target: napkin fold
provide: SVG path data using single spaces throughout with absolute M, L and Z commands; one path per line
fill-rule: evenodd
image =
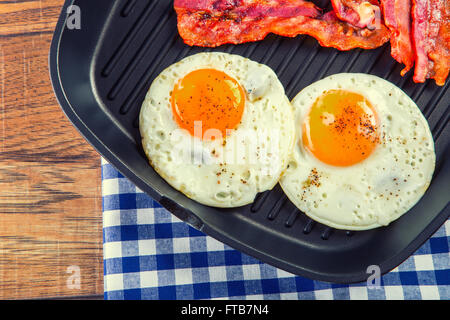
M 102 158 L 103 247 L 104 251 L 104 297 L 109 300 L 130 299 L 134 300 L 161 299 L 165 300 L 222 299 L 274 299 L 305 300 L 324 299 L 347 300 L 351 299 L 364 300 L 410 300 L 423 299 L 446 300 L 450 299 L 450 219 L 437 232 L 410 257 L 395 269 L 380 278 L 379 283 L 362 283 L 347 285 L 326 283 L 297 276 L 264 263 L 238 251 L 191 227 L 174 216 L 123 176 L 112 166 Z

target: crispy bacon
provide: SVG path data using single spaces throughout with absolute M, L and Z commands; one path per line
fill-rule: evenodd
M 345 21 L 357 27 L 362 28 L 367 28 L 373 29 L 377 27 L 377 23 L 381 23 L 381 12 L 378 0 L 331 0 L 334 10 L 337 16 L 340 20 Z
M 391 37 L 390 41 L 391 45 L 391 55 L 396 61 L 405 65 L 404 69 L 400 72 L 403 77 L 414 65 L 414 53 L 411 38 L 411 0 L 380 0 L 386 26 L 391 30 Z
M 323 14 L 321 9 L 310 2 L 301 0 L 175 0 L 174 5 L 178 18 L 178 30 L 186 44 L 193 46 L 213 47 L 228 43 L 236 44 L 261 40 L 271 33 L 283 36 L 294 37 L 300 34 L 307 34 L 317 39 L 322 46 L 336 48 L 340 50 L 349 50 L 357 47 L 368 49 L 379 47 L 389 40 L 389 30 L 383 25 L 373 30 L 366 28 L 359 28 L 340 20 L 333 11 Z
M 426 79 L 435 79 L 437 85 L 444 85 L 450 69 L 450 2 L 447 0 L 413 0 L 412 11 L 412 24 L 413 44 L 415 52 L 415 61 L 416 63 L 414 77 L 414 81 L 420 83 L 425 82 Z

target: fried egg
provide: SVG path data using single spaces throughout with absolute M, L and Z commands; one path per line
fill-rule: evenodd
M 387 225 L 401 216 L 416 204 L 428 188 L 435 168 L 435 158 L 434 143 L 428 124 L 417 105 L 400 89 L 387 81 L 372 75 L 343 73 L 330 76 L 310 85 L 301 91 L 293 100 L 297 133 L 296 141 L 288 168 L 280 182 L 282 188 L 290 200 L 303 212 L 314 220 L 334 228 L 349 230 L 365 230 Z
M 152 167 L 173 187 L 192 199 L 202 204 L 221 208 L 242 206 L 253 202 L 256 194 L 273 188 L 286 168 L 295 138 L 295 128 L 293 118 L 293 109 L 282 85 L 273 70 L 266 66 L 237 55 L 216 52 L 192 55 L 168 67 L 153 81 L 141 108 L 139 125 L 142 138 L 142 145 Z

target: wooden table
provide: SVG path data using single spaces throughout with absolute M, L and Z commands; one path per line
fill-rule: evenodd
M 0 299 L 12 299 L 85 296 L 103 297 L 102 234 L 100 156 L 85 141 L 67 119 L 61 110 L 52 91 L 48 69 L 48 53 L 54 29 L 64 1 L 60 0 L 30 0 L 26 1 L 0 1 Z

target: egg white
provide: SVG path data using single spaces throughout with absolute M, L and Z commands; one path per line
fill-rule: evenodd
M 364 74 L 347 74 L 343 73 L 330 76 L 312 84 L 301 91 L 291 102 L 294 108 L 297 136 L 288 169 L 280 181 L 282 188 L 290 200 L 302 211 L 312 219 L 324 224 L 338 229 L 353 230 L 365 230 L 387 225 L 411 209 L 421 198 L 429 186 L 435 167 L 435 155 L 433 139 L 427 122 L 417 105 L 400 89 L 391 83 L 376 76 Z M 325 164 L 314 157 L 302 144 L 302 125 L 313 104 L 324 92 L 333 89 L 340 89 L 361 94 L 370 101 L 377 112 L 380 122 L 380 143 L 369 157 L 360 163 L 346 167 L 337 167 Z
M 221 208 L 242 206 L 253 202 L 257 193 L 272 189 L 276 185 L 285 169 L 295 140 L 295 132 L 293 110 L 282 85 L 273 71 L 267 66 L 236 55 L 215 52 L 197 54 L 187 57 L 164 70 L 153 82 L 143 103 L 140 114 L 140 130 L 143 148 L 153 168 L 173 187 L 192 199 L 202 204 Z M 229 136 L 214 140 L 194 138 L 186 131 L 181 130 L 174 119 L 170 99 L 172 90 L 177 82 L 190 72 L 205 68 L 211 68 L 224 72 L 238 81 L 246 93 L 246 102 L 241 122 Z

